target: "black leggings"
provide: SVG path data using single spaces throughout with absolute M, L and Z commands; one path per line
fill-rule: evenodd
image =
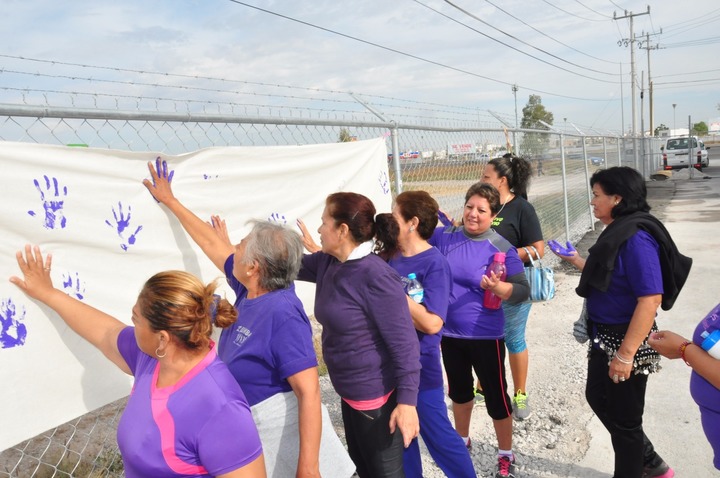
M 589 360 L 586 388 L 586 398 L 588 403 L 610 434 L 615 456 L 614 478 L 641 478 L 645 466 L 654 467 L 662 463 L 662 458 L 656 453 L 652 444 L 644 433 L 642 425 L 646 388 L 648 376 L 644 374 L 631 374 L 627 380 L 616 384 L 608 376 L 609 370 L 607 354 L 602 350 L 592 349 Z
M 357 473 L 360 478 L 404 478 L 403 461 L 404 445 L 402 435 L 398 427 L 392 435 L 389 430 L 389 424 L 390 416 L 397 404 L 397 393 L 395 390 L 383 406 L 374 410 L 356 410 L 349 406 L 345 401 L 341 400 L 342 415 L 349 454 L 357 469 Z

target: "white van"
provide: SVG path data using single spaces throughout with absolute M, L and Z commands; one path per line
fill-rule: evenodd
M 703 142 L 695 136 L 683 136 L 681 137 L 672 137 L 667 139 L 662 149 L 663 167 L 666 170 L 686 168 L 691 165 L 697 169 L 709 166 L 708 151 Z M 688 159 L 689 149 L 692 149 L 693 156 L 691 160 Z

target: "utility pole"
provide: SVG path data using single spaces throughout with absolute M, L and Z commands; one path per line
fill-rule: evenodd
M 650 44 L 649 33 L 645 33 L 645 41 L 640 43 L 640 48 L 647 50 L 648 72 L 648 91 L 649 99 L 648 97 L 649 111 L 649 131 L 651 132 L 651 136 L 654 132 L 654 114 L 653 91 L 653 85 L 651 77 L 651 73 L 650 50 L 661 48 L 659 45 L 651 46 Z M 662 33 L 662 29 L 661 29 L 659 33 Z
M 627 18 L 629 19 L 630 31 L 629 39 L 623 39 L 618 41 L 618 45 L 630 46 L 631 60 L 631 95 L 632 117 L 632 133 L 635 138 L 637 134 L 636 94 L 636 77 L 634 51 L 634 46 L 633 20 L 635 16 L 645 15 L 650 13 L 650 8 L 648 4 L 646 12 L 635 14 L 626 10 L 624 16 L 618 17 L 614 11 L 613 19 L 616 20 Z
M 519 89 L 518 85 L 513 83 L 512 87 L 512 91 L 514 96 L 515 106 L 515 129 L 513 132 L 513 151 L 515 154 L 519 154 L 518 151 L 517 138 L 518 120 L 517 97 L 517 93 Z

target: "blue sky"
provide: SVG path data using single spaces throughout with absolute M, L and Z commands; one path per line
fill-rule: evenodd
M 391 119 L 417 109 L 438 120 L 458 111 L 483 121 L 492 119 L 488 109 L 514 124 L 515 103 L 510 84 L 517 84 L 518 115 L 531 94 L 539 94 L 559 125 L 566 119 L 584 129 L 620 131 L 623 117 L 626 131 L 631 126 L 630 49 L 617 43 L 630 35 L 628 19 L 613 20 L 611 16 L 646 12 L 648 3 L 624 0 L 407 0 L 350 2 L 346 0 L 281 1 L 249 0 L 241 3 L 228 0 L 83 1 L 5 0 L 0 25 L 0 103 L 70 102 L 78 106 L 111 104 L 125 106 L 121 98 L 151 97 L 172 100 L 261 106 L 291 104 L 306 96 L 316 110 L 348 111 L 358 107 L 346 92 L 354 92 Z M 650 14 L 634 17 L 634 34 L 651 33 L 651 45 L 661 47 L 651 51 L 655 124 L 684 127 L 690 114 L 695 122 L 720 116 L 720 58 L 718 54 L 720 7 L 715 0 L 651 1 Z M 637 83 L 647 72 L 647 50 L 636 49 Z M 624 75 L 621 103 L 620 62 Z M 638 102 L 636 126 L 640 129 L 640 107 Z M 139 101 L 127 100 L 134 110 Z M 69 101 L 69 95 L 55 92 L 76 92 Z M 645 126 L 650 126 L 645 105 Z

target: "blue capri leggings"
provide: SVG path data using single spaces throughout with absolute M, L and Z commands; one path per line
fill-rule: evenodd
M 529 300 L 522 303 L 516 304 L 502 303 L 503 310 L 505 317 L 505 343 L 510 354 L 517 354 L 522 352 L 527 349 L 527 344 L 525 339 L 526 327 L 530 309 L 532 304 Z

